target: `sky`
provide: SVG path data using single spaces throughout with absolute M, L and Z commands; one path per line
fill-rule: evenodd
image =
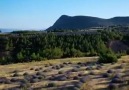
M 129 0 L 0 0 L 0 28 L 4 28 L 19 29 L 43 29 L 48 28 L 48 27 L 53 25 L 58 18 L 62 15 L 76 16 L 78 15 L 89 16 L 93 16 L 103 18 L 109 18 L 117 16 L 129 16 Z

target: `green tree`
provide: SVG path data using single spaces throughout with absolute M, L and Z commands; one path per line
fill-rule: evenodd
M 21 52 L 20 52 L 17 54 L 17 58 L 19 62 L 22 62 L 24 59 L 23 53 Z
M 100 54 L 98 62 L 101 63 L 110 63 L 117 62 L 118 61 L 117 56 L 116 54 L 112 53 L 102 53 L 104 54 Z
M 31 57 L 32 60 L 36 60 L 37 58 L 37 56 L 34 52 L 33 54 L 32 52 Z
M 45 58 L 52 59 L 61 58 L 63 55 L 63 51 L 59 48 L 56 48 L 52 49 L 47 49 L 43 50 L 42 56 Z

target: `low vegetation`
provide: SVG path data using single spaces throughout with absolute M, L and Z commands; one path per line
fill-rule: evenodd
M 33 62 L 26 63 L 22 63 L 6 65 L 1 65 L 0 68 L 1 73 L 0 74 L 0 90 L 47 90 L 115 90 L 128 90 L 129 75 L 128 71 L 129 65 L 129 56 L 122 56 L 117 63 L 110 63 L 106 64 L 98 63 L 98 57 L 91 57 L 75 58 L 59 59 L 43 61 Z M 63 68 L 62 66 L 63 64 Z

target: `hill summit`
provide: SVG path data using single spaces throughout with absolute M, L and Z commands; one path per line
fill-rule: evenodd
M 104 27 L 110 26 L 121 25 L 125 26 L 129 25 L 129 17 L 114 17 L 109 19 L 105 19 L 96 17 L 86 16 L 71 16 L 63 15 L 54 23 L 55 24 L 47 29 L 47 30 L 60 29 L 85 29 L 95 27 L 105 26 Z

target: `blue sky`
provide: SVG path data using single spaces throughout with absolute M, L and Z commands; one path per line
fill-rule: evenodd
M 56 20 L 62 15 L 68 15 L 73 16 L 77 15 L 92 16 L 104 18 L 110 18 L 116 16 L 129 16 L 129 0 L 0 0 L 0 28 L 7 28 L 26 29 L 40 29 L 47 28 L 52 25 L 53 25 Z

